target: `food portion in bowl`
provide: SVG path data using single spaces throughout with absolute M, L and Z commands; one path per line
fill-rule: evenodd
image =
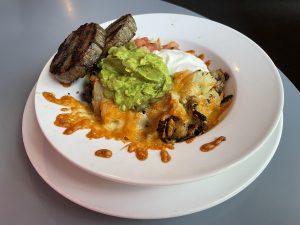
M 61 110 L 65 112 L 56 116 L 55 125 L 65 128 L 64 134 L 71 134 L 80 129 L 90 129 L 86 136 L 91 139 L 98 138 L 104 138 L 120 140 L 127 144 L 128 152 L 135 152 L 137 158 L 144 161 L 148 155 L 148 150 L 160 150 L 162 162 L 168 162 L 171 158 L 167 150 L 174 149 L 174 143 L 185 141 L 189 143 L 196 137 L 206 132 L 218 123 L 222 114 L 229 106 L 233 95 L 224 95 L 224 87 L 229 76 L 220 69 L 213 71 L 208 70 L 210 61 L 203 62 L 203 54 L 199 55 L 193 50 L 186 51 L 180 50 L 179 44 L 174 41 L 162 45 L 159 39 L 151 41 L 148 37 L 134 38 L 137 27 L 132 16 L 129 14 L 123 16 L 104 29 L 96 23 L 84 24 L 70 34 L 60 46 L 50 66 L 50 71 L 59 82 L 70 84 L 80 78 L 84 77 L 83 97 L 84 101 L 78 100 L 71 96 L 55 97 L 54 93 L 44 92 L 43 96 L 49 101 L 64 106 Z

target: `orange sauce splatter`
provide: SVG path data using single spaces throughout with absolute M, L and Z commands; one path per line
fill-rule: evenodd
M 199 56 L 198 54 L 198 58 L 202 59 L 202 61 L 205 57 L 205 55 L 204 54 L 200 54 Z
M 191 143 L 195 140 L 195 136 L 194 138 L 187 139 L 185 142 L 189 144 L 190 143 Z
M 206 66 L 209 67 L 211 64 L 211 60 L 206 60 L 208 61 L 205 61 Z
M 200 147 L 200 150 L 203 152 L 207 152 L 212 150 L 216 147 L 222 142 L 226 140 L 227 139 L 223 136 L 221 136 L 219 137 L 213 141 L 205 144 Z
M 148 157 L 148 153 L 147 149 L 139 149 L 135 151 L 136 158 L 139 160 L 143 161 L 147 159 Z
M 63 112 L 68 111 L 69 111 L 69 108 L 61 108 L 61 111 L 65 111 Z
M 95 156 L 104 158 L 108 158 L 112 157 L 112 151 L 108 149 L 100 149 L 95 152 Z
M 171 157 L 168 151 L 164 150 L 161 150 L 160 153 L 161 161 L 165 163 L 169 162 L 171 159 Z
M 197 54 L 196 53 L 195 50 L 188 50 L 185 52 L 193 55 Z
M 103 138 L 120 140 L 128 144 L 128 152 L 135 152 L 136 156 L 139 160 L 145 160 L 148 156 L 148 150 L 160 150 L 173 149 L 175 145 L 162 142 L 157 135 L 153 135 L 156 133 L 156 128 L 151 130 L 151 126 L 147 129 L 138 129 L 137 124 L 142 115 L 142 112 L 125 111 L 127 112 L 120 111 L 118 107 L 110 100 L 103 100 L 100 105 L 101 111 L 101 118 L 96 116 L 90 106 L 70 96 L 63 96 L 60 98 L 56 98 L 54 94 L 47 92 L 43 92 L 44 98 L 50 102 L 63 106 L 64 106 L 63 111 L 69 110 L 69 112 L 57 115 L 54 124 L 57 126 L 65 128 L 62 134 L 69 135 L 81 129 L 88 129 L 86 136 L 90 139 L 94 139 Z M 153 118 L 151 123 L 156 123 Z
M 71 86 L 71 83 L 67 83 L 59 82 L 63 87 L 67 87 L 66 88 Z

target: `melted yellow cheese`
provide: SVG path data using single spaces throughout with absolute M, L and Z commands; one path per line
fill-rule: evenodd
M 91 139 L 103 138 L 120 140 L 128 144 L 128 152 L 135 152 L 137 158 L 144 161 L 148 155 L 147 150 L 161 150 L 162 161 L 166 162 L 170 160 L 170 157 L 166 151 L 168 149 L 173 149 L 175 145 L 165 143 L 158 137 L 157 129 L 159 121 L 170 115 L 179 117 L 187 124 L 191 119 L 186 110 L 185 105 L 189 97 L 196 96 L 197 102 L 197 110 L 207 117 L 208 121 L 208 129 L 217 124 L 220 115 L 225 109 L 220 107 L 223 94 L 219 95 L 213 88 L 214 84 L 214 80 L 209 77 L 204 76 L 195 80 L 195 73 L 185 71 L 174 74 L 173 81 L 173 87 L 170 93 L 158 101 L 152 104 L 144 113 L 132 111 L 121 111 L 118 106 L 108 99 L 102 99 L 100 103 L 100 116 L 96 116 L 90 106 L 77 100 L 71 96 L 64 96 L 60 98 L 56 98 L 53 93 L 45 92 L 42 95 L 49 101 L 62 106 L 62 114 L 57 115 L 54 125 L 65 128 L 64 134 L 69 135 L 81 129 L 88 129 L 86 136 Z M 229 102 L 226 106 L 228 108 Z

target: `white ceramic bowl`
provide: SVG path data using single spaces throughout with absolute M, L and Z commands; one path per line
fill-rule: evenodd
M 63 130 L 53 124 L 55 118 L 61 111 L 59 106 L 49 102 L 44 99 L 42 92 L 46 91 L 55 93 L 58 98 L 69 93 L 73 96 L 79 96 L 76 92 L 82 90 L 82 81 L 78 81 L 68 88 L 62 87 L 49 72 L 49 68 L 52 58 L 46 64 L 38 80 L 35 96 L 35 106 L 37 118 L 42 131 L 51 144 L 66 158 L 83 169 L 104 178 L 125 183 L 141 185 L 167 185 L 195 181 L 214 175 L 244 160 L 256 151 L 273 131 L 280 117 L 283 107 L 283 88 L 279 74 L 274 64 L 264 51 L 256 44 L 244 35 L 224 25 L 209 20 L 191 16 L 174 14 L 147 14 L 134 16 L 138 29 L 137 36 L 145 36 L 153 38 L 161 37 L 162 42 L 174 40 L 180 43 L 182 50 L 194 49 L 199 53 L 204 53 L 212 62 L 211 69 L 220 68 L 231 75 L 226 87 L 226 93 L 235 95 L 233 104 L 226 117 L 215 127 L 204 135 L 197 137 L 191 144 L 181 143 L 176 144 L 174 150 L 170 152 L 172 159 L 169 163 L 162 163 L 159 156 L 159 151 L 150 151 L 147 161 L 138 161 L 133 154 L 128 153 L 122 142 L 104 139 L 88 140 L 85 135 L 87 131 L 82 130 L 68 136 L 62 134 Z M 226 140 L 212 152 L 204 153 L 199 151 L 200 146 L 220 136 L 225 136 Z M 107 148 L 113 150 L 113 157 L 109 159 L 94 157 L 94 151 L 101 148 Z M 105 28 L 111 21 L 100 25 Z

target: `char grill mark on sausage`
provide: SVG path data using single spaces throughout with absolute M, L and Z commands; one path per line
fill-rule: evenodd
M 76 80 L 81 77 L 85 76 L 88 70 L 96 63 L 100 60 L 105 44 L 105 30 L 99 25 L 95 23 L 87 23 L 82 25 L 76 30 L 71 33 L 64 41 L 60 46 L 57 53 L 54 58 L 50 66 L 50 72 L 53 73 L 58 80 L 65 83 L 70 83 Z
M 127 43 L 133 38 L 135 34 L 137 29 L 135 21 L 131 14 L 128 14 L 121 17 L 117 20 L 115 21 L 106 28 L 106 45 L 103 53 L 103 57 L 107 55 L 109 49 L 114 46 L 121 46 Z

